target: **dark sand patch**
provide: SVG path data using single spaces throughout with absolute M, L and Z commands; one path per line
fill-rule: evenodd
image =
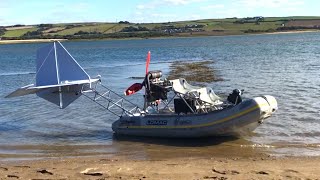
M 43 170 L 39 170 L 36 172 L 43 174 L 53 175 L 53 173 L 48 171 L 44 169 Z

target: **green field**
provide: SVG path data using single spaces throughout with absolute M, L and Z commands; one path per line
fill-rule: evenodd
M 118 24 L 112 24 L 106 23 L 106 24 L 88 25 L 81 25 L 81 26 L 68 29 L 65 29 L 53 34 L 62 35 L 72 35 L 79 32 L 80 31 L 88 32 L 92 32 L 109 33 L 116 32 L 122 29 L 125 26 L 122 26 Z
M 299 30 L 312 29 L 313 26 L 319 31 L 320 23 L 320 17 L 316 16 L 294 16 L 290 17 L 265 17 L 261 19 L 253 18 L 237 18 L 215 19 L 206 19 L 187 21 L 170 22 L 160 23 L 143 23 L 139 24 L 133 23 L 72 23 L 66 23 L 43 25 L 34 25 L 32 29 L 28 26 L 17 29 L 5 27 L 9 29 L 1 36 L 5 39 L 15 38 L 17 39 L 34 38 L 50 38 L 54 37 L 59 38 L 72 38 L 74 37 L 78 39 L 103 38 L 111 37 L 112 38 L 145 37 L 166 36 L 185 36 L 208 35 L 226 35 L 250 33 L 255 33 L 272 32 L 290 30 Z M 28 32 L 32 32 L 33 31 L 37 31 L 27 37 L 22 35 Z M 124 28 L 127 28 L 127 31 L 123 32 Z
M 39 28 L 27 28 L 25 29 L 19 29 L 6 31 L 4 35 L 1 37 L 19 37 L 28 32 L 35 31 Z

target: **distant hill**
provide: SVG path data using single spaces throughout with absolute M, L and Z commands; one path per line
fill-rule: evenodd
M 285 17 L 264 17 L 259 16 L 255 17 L 216 19 L 206 19 L 189 21 L 185 21 L 161 23 L 131 23 L 127 21 L 121 21 L 117 23 L 99 23 L 101 22 L 79 23 L 53 24 L 25 25 L 5 26 L 0 26 L 0 35 L 1 39 L 12 39 L 16 40 L 21 39 L 50 39 L 54 38 L 61 39 L 94 39 L 117 38 L 143 38 L 156 37 L 175 36 L 179 37 L 194 36 L 208 36 L 231 35 L 236 35 L 257 33 L 278 32 L 286 31 L 309 30 L 320 30 L 320 17 L 299 16 Z

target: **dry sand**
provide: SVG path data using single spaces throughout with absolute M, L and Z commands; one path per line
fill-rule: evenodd
M 65 41 L 68 39 L 30 39 L 26 40 L 0 40 L 0 44 L 11 44 L 26 43 L 35 43 L 46 42 L 61 41 Z
M 289 34 L 304 33 L 309 33 L 316 32 L 320 32 L 319 30 L 298 30 L 296 31 L 281 31 L 277 32 L 263 33 L 261 34 Z
M 231 157 L 227 158 L 220 157 L 202 158 L 189 157 L 157 160 L 134 160 L 121 157 L 108 157 L 99 156 L 95 157 L 64 158 L 56 159 L 37 160 L 27 161 L 16 161 L 18 162 L 9 161 L 0 163 L 0 178 L 3 179 L 320 179 L 319 157 L 287 157 L 279 158 L 265 156 L 248 158 Z

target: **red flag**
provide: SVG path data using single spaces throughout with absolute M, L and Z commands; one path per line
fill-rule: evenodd
M 128 96 L 133 94 L 137 92 L 142 89 L 143 85 L 140 83 L 136 83 L 132 85 L 125 91 L 125 95 Z
M 151 52 L 149 51 L 147 55 L 146 62 L 146 75 L 148 73 L 149 65 L 150 64 Z

